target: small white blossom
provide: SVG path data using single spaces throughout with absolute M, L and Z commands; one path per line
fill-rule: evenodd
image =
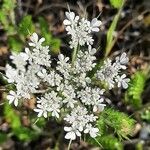
M 95 138 L 97 135 L 99 131 L 99 129 L 97 128 L 92 127 L 92 125 L 91 124 L 87 124 L 86 126 L 86 130 L 85 128 L 84 133 L 89 133 L 92 138 Z
M 42 43 L 45 41 L 45 38 L 43 38 L 39 39 L 38 35 L 35 33 L 34 32 L 30 38 L 31 42 L 29 42 L 29 45 L 37 48 L 40 48 Z
M 115 61 L 114 66 L 119 67 L 119 69 L 126 69 L 126 64 L 128 63 L 129 59 L 127 56 L 128 55 L 124 52 L 125 53 L 121 53 L 123 54 L 119 57 L 120 56 L 116 57 L 116 63 Z
M 108 59 L 104 61 L 104 65 L 100 68 L 101 69 L 97 71 L 96 76 L 97 78 L 103 82 L 104 82 L 108 85 L 109 89 L 111 89 L 116 85 L 114 84 L 118 84 L 118 88 L 119 87 L 122 85 L 123 88 L 127 88 L 128 87 L 127 83 L 129 82 L 129 79 L 124 79 L 125 77 L 125 75 L 122 75 L 120 78 L 120 73 L 121 69 L 126 69 L 126 64 L 127 64 L 129 59 L 127 58 L 126 53 L 124 53 L 119 57 L 117 57 L 115 62 L 113 64 L 112 61 L 109 59 Z
M 97 18 L 93 18 L 95 19 L 92 19 L 90 26 L 91 26 L 91 30 L 95 32 L 99 32 L 99 28 L 102 23 L 101 21 L 97 20 Z
M 65 22 L 63 22 L 66 27 L 66 31 L 67 31 L 69 35 L 71 35 L 70 47 L 73 48 L 77 48 L 78 44 L 81 46 L 86 45 L 84 44 L 91 45 L 92 45 L 94 40 L 93 39 L 91 35 L 92 30 L 94 32 L 98 32 L 99 30 L 99 28 L 98 28 L 101 24 L 100 20 L 99 22 L 95 17 L 91 22 L 84 18 L 80 19 L 79 20 L 79 16 L 74 16 L 76 15 L 72 12 L 66 12 L 66 16 L 68 18 L 63 21 Z
M 65 137 L 67 139 L 75 140 L 76 138 L 76 136 L 81 136 L 81 132 L 84 131 L 84 133 L 89 133 L 94 137 L 96 137 L 98 131 L 97 128 L 92 128 L 92 126 L 90 124 L 98 118 L 93 115 L 94 114 L 88 115 L 88 112 L 85 107 L 84 109 L 82 106 L 77 106 L 76 108 L 72 110 L 71 114 L 66 116 L 64 119 L 65 120 L 72 125 L 70 126 L 72 127 L 65 127 L 64 129 L 67 133 Z M 91 130 L 94 129 L 93 131 Z
M 38 107 L 33 110 L 36 112 L 38 112 L 38 117 L 44 116 L 46 118 L 48 117 L 48 113 L 51 112 L 52 116 L 59 118 L 60 109 L 61 105 L 61 102 L 62 98 L 58 96 L 57 97 L 57 93 L 53 91 L 49 92 L 51 93 L 46 93 L 43 98 L 42 96 L 39 100 L 38 98 L 37 104 L 38 102 L 37 106 Z
M 103 97 L 100 96 L 103 95 L 103 94 L 105 90 L 102 89 L 101 91 L 99 88 L 95 88 L 94 90 L 94 88 L 86 87 L 86 88 L 78 92 L 78 96 L 82 102 L 83 103 L 86 105 L 92 105 L 93 107 L 93 112 L 95 112 L 99 110 L 100 107 L 100 111 L 102 111 L 105 105 L 106 104 L 102 104 L 103 101 Z
M 15 106 L 18 106 L 18 102 L 21 97 L 16 93 L 15 92 L 11 90 L 7 96 L 8 101 L 9 99 L 9 104 L 14 103 Z
M 37 73 L 38 76 L 42 79 L 43 79 L 44 82 L 48 82 L 50 86 L 51 84 L 52 88 L 54 86 L 59 86 L 61 83 L 62 77 L 58 74 L 54 72 L 56 71 L 53 70 L 49 72 L 51 73 L 47 73 L 46 69 L 43 69 Z
M 26 53 L 20 52 L 22 53 L 17 54 L 13 53 L 10 57 L 11 58 L 13 63 L 15 64 L 17 69 L 20 70 L 25 71 L 25 65 L 27 64 L 28 56 Z
M 59 71 L 61 71 L 59 72 L 63 74 L 65 78 L 68 78 L 71 67 L 71 65 L 67 62 L 69 61 L 69 57 L 66 57 L 62 54 L 61 53 L 58 57 L 59 61 L 57 63 L 58 65 L 56 69 Z
M 96 49 L 92 49 L 89 47 L 88 51 L 82 52 L 83 51 L 79 51 L 78 55 L 77 53 L 77 58 L 75 64 L 75 70 L 77 73 L 81 73 L 85 72 L 90 71 L 95 67 L 96 63 L 92 62 L 97 59 L 96 58 L 94 55 L 96 51 Z
M 67 133 L 65 136 L 66 139 L 75 140 L 77 135 L 78 136 L 79 136 L 80 138 L 81 134 L 78 129 L 74 127 L 75 128 L 71 127 L 64 127 L 64 129 Z
M 96 128 L 94 124 L 98 118 L 95 112 L 99 111 L 103 111 L 105 107 L 104 101 L 105 99 L 104 94 L 105 90 L 100 88 L 95 85 L 95 81 L 98 80 L 107 84 L 110 89 L 117 85 L 120 87 L 127 88 L 129 80 L 125 74 L 121 74 L 121 69 L 126 69 L 126 65 L 128 62 L 128 58 L 125 52 L 120 57 L 116 57 L 114 62 L 109 59 L 105 60 L 103 64 L 93 77 L 90 76 L 91 72 L 96 69 L 96 56 L 95 58 L 96 49 L 92 48 L 93 40 L 91 33 L 94 32 L 98 32 L 101 22 L 94 18 L 91 22 L 84 18 L 81 19 L 72 12 L 66 12 L 67 19 L 63 22 L 66 27 L 66 30 L 69 35 L 71 35 L 70 47 L 76 49 L 77 53 L 75 61 L 72 63 L 70 59 L 62 54 L 58 54 L 58 60 L 56 64 L 51 63 L 53 62 L 52 58 L 51 58 L 49 46 L 43 46 L 44 38 L 39 39 L 38 35 L 34 32 L 30 38 L 31 42 L 29 44 L 31 48 L 25 48 L 25 52 L 21 52 L 20 54 L 12 54 L 10 57 L 14 66 L 14 68 L 7 64 L 6 67 L 6 77 L 9 83 L 13 84 L 15 86 L 14 91 L 10 91 L 10 93 L 6 96 L 10 103 L 14 103 L 15 106 L 17 106 L 20 100 L 30 99 L 33 94 L 37 100 L 36 103 L 36 107 L 34 110 L 37 114 L 38 117 L 49 117 L 50 115 L 58 119 L 61 113 L 65 114 L 64 119 L 67 125 L 63 128 L 67 132 L 65 136 L 66 139 L 74 140 L 78 137 L 81 137 L 81 133 L 88 133 L 91 137 L 95 138 L 98 134 L 98 128 Z
M 74 108 L 74 104 L 78 102 L 75 100 L 75 98 L 76 96 L 74 88 L 70 85 L 68 85 L 66 84 L 63 88 L 62 93 L 65 98 L 64 97 L 63 103 L 67 103 L 67 107 L 69 107 Z
M 128 83 L 130 80 L 128 77 L 127 79 L 125 74 L 121 75 L 123 76 L 117 76 L 116 79 L 117 84 L 118 82 L 118 87 L 122 87 L 121 86 L 125 89 L 128 88 Z
M 29 59 L 33 61 L 35 65 L 36 64 L 50 67 L 51 66 L 51 62 L 49 53 L 50 51 L 48 46 L 47 46 L 42 47 L 41 45 L 40 49 L 34 48 L 32 53 L 30 54 L 28 51 L 28 49 L 26 49 L 26 53 L 28 53 L 30 57 Z
M 17 70 L 13 68 L 9 65 L 7 63 L 6 68 L 6 73 L 7 81 L 10 83 L 12 83 L 16 81 L 18 74 L 18 70 Z
M 73 12 L 67 12 L 65 13 L 67 18 L 67 20 L 66 18 L 63 22 L 64 25 L 68 26 L 69 25 L 73 25 L 75 23 L 76 24 L 78 22 L 79 18 L 79 16 L 75 16 L 75 13 Z
M 86 77 L 86 73 L 81 73 L 79 76 L 74 78 L 73 80 L 76 84 L 77 86 L 82 87 L 87 87 L 85 86 L 91 83 L 91 79 L 88 77 Z

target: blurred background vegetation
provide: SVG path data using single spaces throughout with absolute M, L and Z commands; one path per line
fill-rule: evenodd
M 94 35 L 95 42 L 94 44 L 98 51 L 96 55 L 98 61 L 108 57 L 114 57 L 123 52 L 127 52 L 130 59 L 128 67 L 128 75 L 131 79 L 131 80 L 128 90 L 115 89 L 108 93 L 107 108 L 100 114 L 97 123 L 100 130 L 100 135 L 94 140 L 84 136 L 83 141 L 76 141 L 71 144 L 71 149 L 76 150 L 95 150 L 99 149 L 114 150 L 150 150 L 150 56 L 149 41 L 150 14 L 149 10 L 150 6 L 150 1 L 148 0 L 79 0 L 80 1 L 72 0 L 0 0 L 0 111 L 0 149 L 17 150 L 28 150 L 32 149 L 39 150 L 48 150 L 50 149 L 59 150 L 67 149 L 68 141 L 64 140 L 63 122 L 53 119 L 45 120 L 44 118 L 36 119 L 36 115 L 32 113 L 35 103 L 34 96 L 30 102 L 24 103 L 23 107 L 17 109 L 7 103 L 6 96 L 7 89 L 11 88 L 6 82 L 3 76 L 6 63 L 10 63 L 9 56 L 12 52 L 18 53 L 24 50 L 26 45 L 26 41 L 33 32 L 37 32 L 41 36 L 45 37 L 45 44 L 50 46 L 51 51 L 54 58 L 61 52 L 68 56 L 70 56 L 71 51 L 68 42 L 68 36 L 67 36 L 62 23 L 65 17 L 64 13 L 68 10 L 67 3 L 70 7 L 70 9 L 80 16 L 84 16 L 85 12 L 88 18 L 98 17 L 102 22 L 102 24 L 100 32 Z

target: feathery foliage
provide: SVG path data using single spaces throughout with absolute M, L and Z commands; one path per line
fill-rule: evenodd
M 144 89 L 145 83 L 147 79 L 145 73 L 141 71 L 139 71 L 135 73 L 131 78 L 131 82 L 130 82 L 128 90 L 126 92 L 125 97 L 125 101 L 130 104 L 131 104 L 132 107 L 136 109 L 140 108 L 142 105 L 142 100 L 141 96 Z
M 99 118 L 97 122 L 97 125 L 99 129 L 99 136 L 95 138 L 97 139 L 95 140 L 90 138 L 89 141 L 92 144 L 97 145 L 97 146 L 101 144 L 104 149 L 115 150 L 122 150 L 123 148 L 123 146 L 120 140 L 123 138 L 129 139 L 128 138 L 128 136 L 131 135 L 131 134 L 133 130 L 135 121 L 126 114 L 122 112 L 117 111 L 111 108 L 105 108 L 105 109 L 99 116 Z M 107 134 L 110 133 L 109 135 Z M 118 136 L 115 135 L 117 134 Z

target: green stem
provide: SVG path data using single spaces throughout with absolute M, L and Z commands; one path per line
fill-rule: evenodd
M 79 47 L 78 45 L 75 49 L 74 47 L 74 50 L 72 54 L 72 66 L 74 66 L 74 63 L 76 59 L 77 54 Z
M 99 146 L 103 148 L 103 147 L 96 138 L 92 138 L 98 143 Z
M 67 150 L 70 150 L 71 145 L 72 141 L 70 138 L 69 144 Z

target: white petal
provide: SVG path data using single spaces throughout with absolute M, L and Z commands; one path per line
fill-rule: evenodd
M 100 21 L 96 19 L 98 18 L 94 18 L 93 20 L 92 18 L 91 25 L 93 26 L 97 26 L 97 27 L 101 25 L 103 23 Z
M 7 99 L 10 100 L 14 101 L 12 100 L 14 100 L 14 96 L 11 95 L 7 95 Z
M 29 46 L 31 46 L 35 47 L 36 45 L 33 43 L 29 42 Z
M 58 59 L 61 60 L 59 61 L 64 60 L 64 55 L 63 54 L 59 54 L 58 57 Z
M 18 105 L 18 99 L 15 99 L 14 104 L 17 108 Z
M 33 33 L 31 37 L 30 36 L 31 41 L 36 42 L 38 42 L 38 35 L 35 33 Z
M 72 132 L 68 132 L 65 136 L 66 140 L 67 139 L 75 140 L 76 138 L 76 137 L 75 133 L 71 131 Z
M 77 129 L 76 134 L 76 135 L 80 137 L 81 135 L 81 134 Z
M 12 95 L 16 95 L 16 93 L 15 92 L 11 90 L 9 93 Z
M 25 53 L 21 52 L 23 53 L 20 53 L 20 55 L 23 59 L 24 61 L 28 60 L 29 56 Z
M 70 12 L 70 19 L 73 21 L 75 17 L 75 13 L 74 12 Z
M 71 25 L 71 22 L 69 20 L 65 19 L 63 22 L 63 24 L 67 26 L 67 25 Z
M 41 117 L 43 113 L 43 111 L 41 111 L 38 113 L 38 117 Z
M 93 110 L 93 112 L 96 112 L 98 110 L 96 105 L 95 107 L 94 105 Z
M 94 138 L 98 135 L 94 132 L 90 132 L 90 136 L 93 138 Z
M 99 28 L 92 28 L 92 31 L 95 32 L 99 32 Z
M 44 117 L 47 118 L 47 113 L 46 110 L 43 114 Z
M 72 128 L 70 127 L 64 127 L 64 130 L 68 132 L 72 130 Z
M 98 106 L 99 110 L 99 111 L 103 111 L 105 106 L 107 106 L 105 104 L 101 104 Z
M 88 128 L 84 130 L 84 133 L 89 133 L 89 129 Z
M 45 38 L 42 38 L 38 41 L 41 43 L 43 43 L 45 40 Z

